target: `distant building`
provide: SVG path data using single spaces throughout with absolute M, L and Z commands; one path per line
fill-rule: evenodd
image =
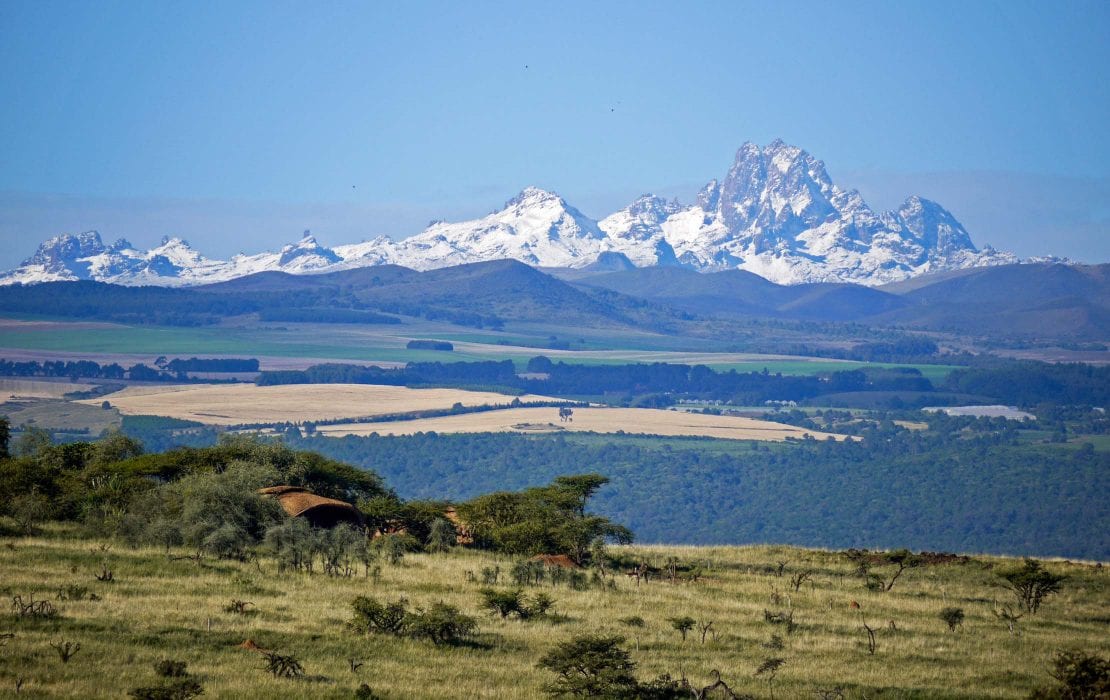
M 365 521 L 360 511 L 350 503 L 317 495 L 302 487 L 286 485 L 281 485 L 259 489 L 260 494 L 275 498 L 289 516 L 304 518 L 314 527 L 331 528 L 341 523 L 346 523 L 359 528 L 365 527 Z

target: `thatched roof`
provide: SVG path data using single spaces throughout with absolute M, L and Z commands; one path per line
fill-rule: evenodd
M 554 566 L 572 569 L 578 569 L 582 568 L 568 556 L 564 554 L 542 554 L 531 557 L 530 561 L 540 562 L 547 566 Z
M 340 521 L 352 522 L 360 525 L 364 522 L 361 512 L 351 504 L 340 500 L 320 496 L 312 493 L 302 487 L 283 485 L 259 489 L 259 493 L 276 498 L 286 513 L 292 517 L 306 517 L 316 525 L 330 526 Z

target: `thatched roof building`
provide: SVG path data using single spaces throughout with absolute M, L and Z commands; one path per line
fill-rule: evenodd
M 350 503 L 317 495 L 302 487 L 282 485 L 259 489 L 260 494 L 276 498 L 286 513 L 292 517 L 302 517 L 315 527 L 331 528 L 341 523 L 346 523 L 358 527 L 365 527 L 365 522 L 360 511 Z

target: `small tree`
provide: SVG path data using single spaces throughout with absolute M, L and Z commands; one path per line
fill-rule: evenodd
M 620 646 L 625 640 L 620 636 L 583 635 L 561 643 L 542 657 L 536 666 L 556 673 L 557 679 L 545 687 L 546 692 L 555 695 L 568 695 L 582 697 L 630 697 L 634 695 L 639 685 L 633 674 L 635 665 L 627 651 Z
M 455 526 L 445 518 L 438 518 L 431 523 L 426 548 L 430 552 L 440 553 L 447 552 L 457 544 L 457 534 Z
M 778 672 L 786 663 L 785 659 L 779 658 L 770 658 L 763 661 L 755 672 L 755 676 L 766 675 L 769 686 L 770 695 L 773 700 L 773 682 Z
M 695 626 L 696 622 L 693 618 L 686 616 L 681 617 L 673 617 L 668 619 L 674 629 L 680 632 L 682 636 L 682 641 L 685 642 L 688 631 L 689 631 Z
M 906 549 L 901 549 L 890 553 L 886 556 L 887 561 L 898 566 L 898 568 L 892 576 L 890 580 L 884 586 L 884 590 L 889 592 L 892 588 L 895 582 L 902 574 L 906 569 L 918 567 L 924 565 L 924 559 Z
M 1067 577 L 1063 575 L 1054 574 L 1044 569 L 1038 561 L 1026 558 L 1022 568 L 1014 570 L 1001 572 L 999 576 L 1005 581 L 1005 585 L 1015 594 L 1022 609 L 1035 615 L 1046 597 L 1059 591 L 1062 583 Z
M 961 626 L 965 616 L 964 612 L 961 608 L 955 607 L 945 607 L 938 613 L 938 617 L 947 624 L 949 631 L 955 631 Z
M 409 534 L 384 534 L 374 540 L 372 546 L 375 552 L 387 560 L 390 564 L 395 566 L 400 564 L 406 552 L 417 551 L 420 547 L 419 542 Z
M 996 617 L 1005 622 L 1010 634 L 1014 635 L 1016 632 L 1017 623 L 1025 614 L 1016 614 L 1010 605 L 1003 605 L 999 610 L 993 611 Z

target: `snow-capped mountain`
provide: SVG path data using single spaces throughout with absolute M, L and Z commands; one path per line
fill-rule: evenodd
M 150 250 L 140 252 L 124 239 L 105 247 L 97 232 L 58 236 L 47 241 L 18 268 L 0 275 L 0 284 L 89 279 L 126 284 L 186 285 L 220 281 L 270 269 L 299 274 L 391 263 L 422 270 L 508 257 L 540 267 L 585 267 L 601 260 L 627 259 L 637 266 L 681 265 L 704 271 L 740 268 L 779 283 L 842 282 L 877 285 L 934 271 L 1019 262 L 1012 254 L 976 248 L 964 227 L 940 205 L 913 195 L 894 212 L 874 212 L 856 190 L 844 190 L 832 182 L 822 162 L 803 150 L 777 140 L 764 147 L 744 143 L 723 181 L 711 180 L 687 207 L 649 194 L 596 222 L 551 192 L 529 186 L 499 210 L 479 219 L 455 223 L 434 222 L 421 233 L 398 242 L 385 237 L 330 249 L 321 245 L 306 231 L 302 239 L 275 252 L 235 256 L 226 261 L 208 259 L 175 237 Z

